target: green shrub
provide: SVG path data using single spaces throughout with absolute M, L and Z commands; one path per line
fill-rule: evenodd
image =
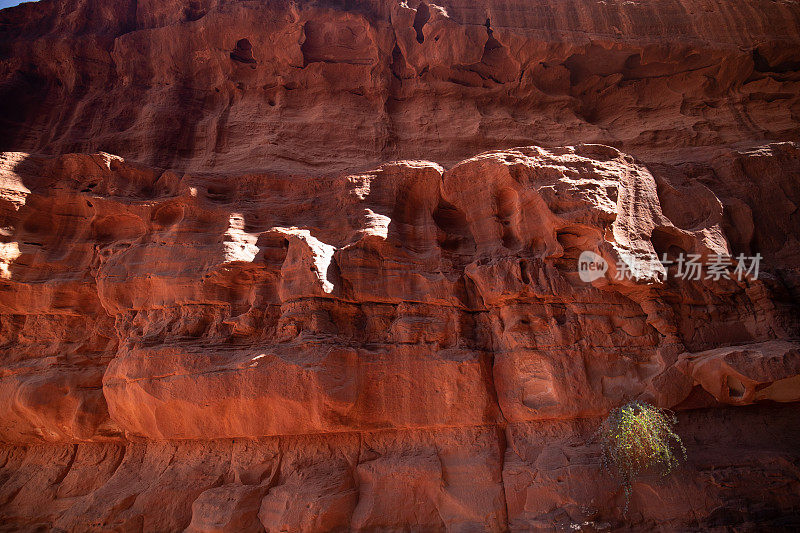
M 643 402 L 633 401 L 612 411 L 601 425 L 596 434 L 602 445 L 603 464 L 617 479 L 625 494 L 625 508 L 623 514 L 627 513 L 633 483 L 639 476 L 656 472 L 666 477 L 686 456 L 686 451 L 679 436 L 672 430 L 677 419 L 671 411 L 659 408 Z

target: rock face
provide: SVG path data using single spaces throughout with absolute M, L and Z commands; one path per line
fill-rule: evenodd
M 4 530 L 115 531 L 452 531 L 769 529 L 800 527 L 800 241 L 800 4 L 793 1 L 443 1 L 366 0 L 353 2 L 44 0 L 0 12 L 0 178 L 0 517 Z M 627 517 L 622 514 L 623 495 L 602 467 L 593 432 L 609 410 L 635 398 L 676 410 L 689 460 L 669 479 L 637 482 Z M 704 264 L 734 258 L 722 276 L 679 277 L 679 255 L 696 254 Z M 608 271 L 587 282 L 580 259 L 590 252 Z M 735 274 L 736 256 L 760 256 L 759 273 Z

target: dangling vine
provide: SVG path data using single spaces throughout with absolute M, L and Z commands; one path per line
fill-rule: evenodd
M 677 422 L 676 416 L 669 410 L 661 409 L 647 403 L 633 401 L 613 410 L 599 428 L 595 436 L 601 441 L 603 464 L 617 479 L 625 494 L 625 506 L 623 514 L 627 514 L 633 483 L 639 476 L 649 473 L 659 473 L 663 476 L 667 475 L 686 459 L 686 451 L 680 438 L 672 428 Z

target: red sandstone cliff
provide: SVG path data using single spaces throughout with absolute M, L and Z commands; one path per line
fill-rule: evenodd
M 0 12 L 0 213 L 0 529 L 84 531 L 296 531 L 758 530 L 800 527 L 800 242 L 800 4 L 796 1 L 437 0 L 271 1 L 45 0 Z M 648 478 L 635 485 L 629 514 L 622 517 L 622 495 L 600 465 L 600 449 L 589 437 L 609 410 L 633 398 L 676 409 L 689 462 L 664 482 Z M 763 256 L 759 278 L 680 280 L 656 259 L 682 254 Z M 589 284 L 580 279 L 576 260 L 586 250 L 609 263 L 609 273 Z M 631 280 L 615 277 L 619 261 L 636 265 Z

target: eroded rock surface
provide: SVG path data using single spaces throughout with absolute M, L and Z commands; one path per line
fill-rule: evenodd
M 103 151 L 151 165 L 189 170 L 323 172 L 372 167 L 396 159 L 422 159 L 451 165 L 483 151 L 535 144 L 572 145 L 581 142 L 612 144 L 634 156 L 684 161 L 688 152 L 704 158 L 719 144 L 797 139 L 800 24 L 795 0 L 608 0 L 440 0 L 436 2 L 388 0 L 328 1 L 249 0 L 44 0 L 38 4 L 0 13 L 3 52 L 0 91 L 0 150 L 54 153 Z
M 45 1 L 0 12 L 0 149 L 0 244 L 0 517 L 5 529 L 85 531 L 454 531 L 763 529 L 800 526 L 800 411 L 800 242 L 800 149 L 797 122 L 800 8 L 796 2 L 415 2 Z M 623 496 L 603 468 L 593 432 L 608 411 L 633 398 L 676 410 L 689 461 L 665 482 L 648 478 L 635 485 L 629 516 L 622 516 Z M 707 260 L 761 254 L 760 274 L 681 280 L 670 263 L 683 253 Z M 587 251 L 606 262 L 608 272 L 589 283 L 580 278 L 578 260 Z

